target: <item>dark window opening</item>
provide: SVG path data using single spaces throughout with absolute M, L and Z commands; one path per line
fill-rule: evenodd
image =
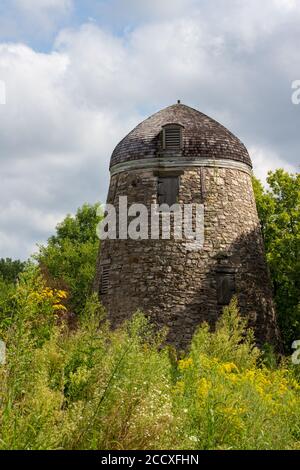
M 217 284 L 217 301 L 219 305 L 225 306 L 229 304 L 236 291 L 235 278 L 235 274 L 232 272 L 217 272 L 216 282 Z
M 179 176 L 158 176 L 158 186 L 157 201 L 159 205 L 166 204 L 170 206 L 178 203 L 179 189 Z
M 100 294 L 106 294 L 108 293 L 109 281 L 109 277 L 110 267 L 108 264 L 101 266 L 101 281 L 100 290 Z
M 168 125 L 164 127 L 163 132 L 163 146 L 165 150 L 180 150 L 182 147 L 182 130 L 181 126 L 177 125 Z

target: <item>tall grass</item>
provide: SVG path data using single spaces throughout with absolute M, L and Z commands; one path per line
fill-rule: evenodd
M 265 361 L 261 353 L 255 348 L 252 333 L 246 330 L 246 324 L 239 314 L 235 300 L 226 310 L 213 333 L 203 324 L 195 335 L 189 352 L 179 360 L 172 348 L 164 347 L 164 333 L 157 334 L 142 314 L 138 313 L 119 329 L 111 331 L 103 310 L 94 296 L 90 298 L 76 328 L 71 331 L 62 318 L 67 307 L 66 292 L 48 288 L 36 268 L 30 268 L 23 274 L 15 292 L 5 302 L 5 321 L 0 322 L 0 337 L 7 343 L 7 362 L 0 367 L 0 449 L 271 449 L 300 448 L 300 387 L 297 378 L 298 371 L 285 363 L 275 367 L 273 361 Z

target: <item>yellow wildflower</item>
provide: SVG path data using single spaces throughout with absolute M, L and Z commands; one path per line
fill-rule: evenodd
M 61 304 L 56 304 L 52 306 L 54 307 L 53 308 L 54 310 L 65 311 L 67 310 L 65 306 Z
M 58 290 L 57 293 L 58 298 L 62 299 L 66 299 L 68 296 L 67 292 L 62 290 Z
M 200 378 L 198 389 L 198 395 L 199 395 L 201 399 L 206 399 L 212 386 L 211 382 L 206 379 L 207 378 L 202 378 L 201 380 Z
M 238 407 L 228 406 L 226 407 L 221 407 L 220 410 L 223 414 L 231 416 L 235 416 L 240 415 L 246 413 L 247 409 L 244 407 Z
M 184 381 L 180 381 L 176 382 L 176 383 L 174 387 L 174 393 L 183 394 L 185 389 L 185 385 Z
M 237 367 L 234 363 L 225 363 L 223 364 L 222 365 L 222 371 L 228 374 L 234 373 L 238 373 L 239 371 Z
M 236 374 L 230 374 L 229 373 L 228 378 L 233 384 L 237 384 L 239 381 L 239 376 Z
M 179 370 L 183 370 L 187 369 L 193 365 L 193 361 L 192 358 L 186 358 L 188 359 L 183 359 L 178 361 L 178 364 Z

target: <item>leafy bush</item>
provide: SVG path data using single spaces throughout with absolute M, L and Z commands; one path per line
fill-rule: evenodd
M 0 448 L 5 449 L 98 449 L 110 448 L 121 449 L 168 447 L 171 443 L 171 423 L 173 419 L 171 397 L 170 366 L 167 352 L 159 349 L 160 337 L 154 334 L 150 326 L 141 314 L 136 314 L 133 320 L 115 332 L 110 331 L 102 309 L 95 297 L 89 299 L 77 330 L 70 333 L 65 324 L 58 321 L 63 309 L 60 305 L 64 292 L 54 292 L 46 286 L 38 271 L 31 270 L 23 276 L 15 294 L 15 308 L 11 325 L 0 328 L 0 337 L 7 341 L 7 365 L 0 367 Z
M 258 180 L 254 179 L 254 191 L 265 244 L 267 259 L 270 269 L 273 284 L 279 324 L 284 342 L 285 349 L 289 353 L 293 341 L 300 339 L 300 209 L 300 174 L 290 174 L 279 168 L 274 172 L 269 172 L 267 180 L 270 189 L 266 191 Z
M 203 449 L 271 449 L 298 448 L 300 444 L 299 439 L 300 421 L 299 417 L 300 387 L 292 371 L 283 366 L 273 371 L 263 365 L 261 354 L 254 345 L 251 332 L 246 332 L 246 323 L 239 317 L 235 299 L 229 308 L 225 308 L 223 316 L 219 321 L 214 333 L 210 332 L 208 326 L 202 326 L 194 337 L 190 354 L 178 364 L 179 371 L 175 389 L 177 405 L 176 409 L 178 414 L 184 409 L 182 416 L 183 439 L 186 448 Z
M 11 298 L 6 300 L 11 321 L 0 322 L 0 336 L 7 343 L 7 362 L 0 367 L 0 449 L 286 449 L 300 448 L 300 399 L 299 370 L 283 363 L 278 369 L 269 357 L 267 362 L 253 344 L 253 334 L 245 329 L 245 320 L 239 315 L 236 300 L 226 309 L 214 332 L 206 325 L 202 325 L 195 335 L 189 352 L 178 360 L 173 349 L 164 345 L 165 332 L 157 333 L 141 313 L 136 313 L 132 319 L 116 330 L 111 331 L 102 307 L 95 296 L 89 298 L 75 330 L 70 331 L 63 319 L 67 301 L 65 291 L 49 288 L 37 268 L 32 266 L 27 268 Z M 265 363 L 273 363 L 269 369 Z
M 5 281 L 8 283 L 14 283 L 17 279 L 20 273 L 25 269 L 26 263 L 19 260 L 14 260 L 14 262 L 11 258 L 7 258 L 5 259 L 1 258 L 0 261 L 0 277 Z
M 70 295 L 69 302 L 72 309 L 75 313 L 79 313 L 84 307 L 87 298 L 90 292 L 95 273 L 96 260 L 99 247 L 99 240 L 96 234 L 96 227 L 100 219 L 97 215 L 97 211 L 99 204 L 92 205 L 84 204 L 77 212 L 74 217 L 69 215 L 56 227 L 56 235 L 50 237 L 46 246 L 41 246 L 37 259 L 43 271 L 44 275 L 48 276 L 50 284 L 58 286 L 69 291 Z

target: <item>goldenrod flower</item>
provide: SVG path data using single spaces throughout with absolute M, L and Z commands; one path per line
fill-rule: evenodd
M 230 374 L 234 372 L 238 373 L 239 371 L 237 367 L 234 363 L 223 363 L 221 367 L 223 372 Z
M 209 392 L 212 386 L 211 382 L 206 379 L 207 378 L 202 378 L 201 380 L 200 378 L 198 389 L 198 395 L 199 395 L 201 399 L 203 399 L 207 398 Z
M 193 365 L 193 362 L 192 358 L 186 358 L 188 359 L 179 360 L 178 363 L 178 367 L 180 370 L 184 370 L 187 369 Z

